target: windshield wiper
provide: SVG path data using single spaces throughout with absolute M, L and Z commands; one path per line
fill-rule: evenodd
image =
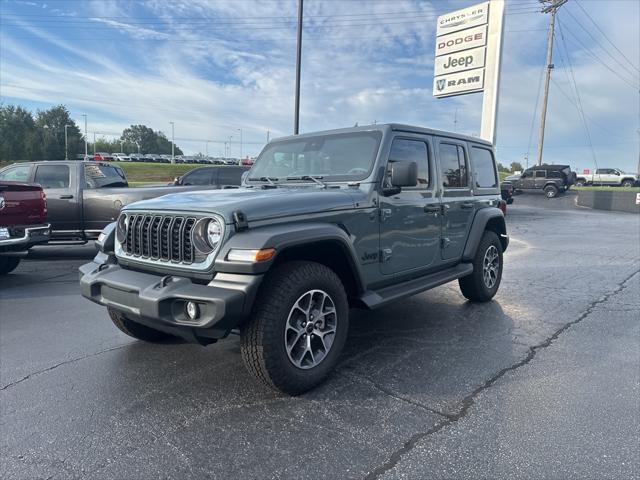
M 293 180 L 303 180 L 312 181 L 326 189 L 328 185 L 320 180 L 324 177 L 322 176 L 316 176 L 304 175 L 302 176 L 294 176 L 286 177 L 287 182 L 288 181 Z
M 247 179 L 247 180 L 252 181 L 257 181 L 268 182 L 270 186 L 271 185 L 276 186 L 276 185 L 275 181 L 279 181 L 277 177 L 269 177 L 264 176 L 260 177 L 252 177 Z

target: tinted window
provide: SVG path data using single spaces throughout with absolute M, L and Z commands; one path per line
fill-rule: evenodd
M 442 170 L 442 183 L 445 188 L 463 188 L 468 186 L 466 162 L 464 149 L 460 146 L 442 143 L 439 148 L 440 163 Z
M 547 173 L 543 170 L 536 170 L 535 173 L 535 177 L 538 178 L 545 178 L 546 174 Z
M 200 169 L 194 170 L 185 175 L 182 182 L 183 185 L 211 185 L 212 169 L 208 168 Z
M 563 176 L 561 172 L 559 171 L 551 171 L 547 172 L 547 177 L 550 178 L 563 178 Z
M 392 144 L 389 159 L 392 161 L 412 161 L 417 163 L 418 169 L 418 186 L 427 187 L 429 183 L 428 150 L 426 142 L 407 139 L 395 138 Z
M 66 165 L 41 165 L 37 167 L 34 182 L 39 184 L 44 188 L 69 188 L 69 167 Z
M 241 168 L 235 168 L 233 167 L 229 168 L 223 167 L 218 169 L 218 175 L 217 184 L 222 185 L 240 185 L 242 175 L 245 169 Z
M 483 148 L 472 147 L 473 160 L 476 177 L 476 187 L 483 188 L 493 188 L 497 187 L 496 173 L 494 159 L 491 151 Z
M 30 166 L 17 166 L 6 170 L 0 174 L 0 179 L 8 181 L 25 182 L 29 181 Z
M 85 164 L 84 169 L 86 183 L 88 188 L 122 187 L 128 186 L 123 172 L 118 168 L 112 166 L 96 164 Z

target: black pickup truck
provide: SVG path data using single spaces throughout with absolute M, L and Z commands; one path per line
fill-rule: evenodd
M 43 161 L 13 164 L 0 170 L 0 180 L 27 182 L 40 184 L 43 188 L 48 202 L 48 221 L 51 225 L 51 240 L 64 241 L 86 241 L 96 239 L 106 225 L 116 220 L 122 207 L 131 203 L 172 193 L 213 188 L 205 185 L 144 187 L 130 188 L 122 168 L 108 163 L 93 161 Z

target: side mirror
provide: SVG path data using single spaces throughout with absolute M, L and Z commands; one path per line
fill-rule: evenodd
M 616 174 L 614 175 L 620 176 L 620 172 L 618 171 L 613 172 Z
M 418 181 L 417 162 L 397 161 L 390 160 L 391 169 L 390 176 L 391 187 L 383 189 L 383 195 L 394 195 L 400 192 L 402 187 L 411 187 L 416 186 Z
M 174 184 L 175 186 L 179 186 L 181 183 L 181 177 L 175 177 L 174 180 Z

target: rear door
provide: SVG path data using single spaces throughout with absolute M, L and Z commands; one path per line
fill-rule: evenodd
M 78 187 L 75 172 L 66 164 L 50 163 L 52 164 L 38 164 L 35 169 L 34 182 L 40 184 L 43 188 L 47 197 L 48 214 L 47 219 L 54 231 L 76 232 L 81 230 L 81 217 L 80 213 L 81 201 L 77 196 Z
M 534 170 L 534 188 L 537 189 L 541 189 L 545 187 L 547 177 L 546 172 L 547 174 L 546 170 Z
M 469 162 L 466 142 L 447 138 L 439 138 L 437 148 L 440 171 L 440 181 L 442 188 L 443 220 L 442 233 L 442 258 L 446 260 L 461 257 L 466 241 L 475 210 L 475 206 L 470 185 Z

